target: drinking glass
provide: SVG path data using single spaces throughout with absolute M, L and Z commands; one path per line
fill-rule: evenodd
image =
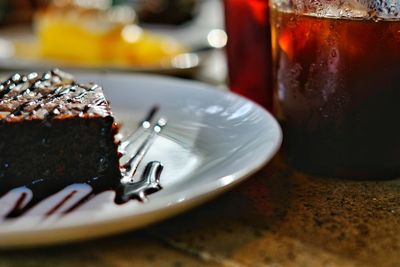
M 271 52 L 270 29 L 268 9 L 268 0 L 224 0 L 226 29 L 228 36 L 227 50 L 228 60 L 228 69 L 230 89 L 253 100 L 271 111 L 272 108 L 272 88 L 273 88 L 271 68 Z
M 329 176 L 359 179 L 376 179 L 391 178 L 400 175 L 400 1 L 374 0 L 369 1 L 357 0 L 272 0 L 271 5 L 272 44 L 277 105 L 277 115 L 283 121 L 285 155 L 292 164 L 307 172 Z

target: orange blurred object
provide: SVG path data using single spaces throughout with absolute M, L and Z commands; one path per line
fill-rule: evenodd
M 167 61 L 186 50 L 180 43 L 165 36 L 159 36 L 146 31 L 135 24 L 135 16 L 133 11 L 128 7 L 120 7 L 112 9 L 105 9 L 89 7 L 81 7 L 70 5 L 63 6 L 51 6 L 46 9 L 39 12 L 35 19 L 35 27 L 39 41 L 41 53 L 43 57 L 88 65 L 109 64 L 107 65 L 130 64 L 143 66 L 154 65 L 160 65 L 163 61 Z

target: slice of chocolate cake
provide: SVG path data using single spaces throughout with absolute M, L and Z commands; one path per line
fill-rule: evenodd
M 71 75 L 56 69 L 42 74 L 32 73 L 25 75 L 15 74 L 0 83 L 0 187 L 13 187 L 33 184 L 43 181 L 64 185 L 79 182 L 105 180 L 100 183 L 112 186 L 119 182 L 120 175 L 117 145 L 114 137 L 118 130 L 111 112 L 109 104 L 105 98 L 101 87 L 95 84 L 77 84 Z

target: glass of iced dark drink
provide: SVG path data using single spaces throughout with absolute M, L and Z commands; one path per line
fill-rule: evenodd
M 306 172 L 328 176 L 358 179 L 379 179 L 392 178 L 400 175 L 400 5 L 400 1 L 322 0 L 273 0 L 270 4 L 271 9 L 272 45 L 277 106 L 277 115 L 283 121 L 284 135 L 284 152 L 287 158 L 293 165 Z

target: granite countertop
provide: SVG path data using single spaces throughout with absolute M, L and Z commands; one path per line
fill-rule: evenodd
M 204 205 L 179 216 L 140 230 L 106 238 L 78 243 L 32 249 L 0 251 L 0 266 L 180 266 L 330 266 L 400 266 L 400 182 L 396 180 L 377 182 L 362 182 L 338 180 L 308 176 L 297 172 L 288 167 L 278 155 L 264 168 L 248 180 L 231 191 Z

